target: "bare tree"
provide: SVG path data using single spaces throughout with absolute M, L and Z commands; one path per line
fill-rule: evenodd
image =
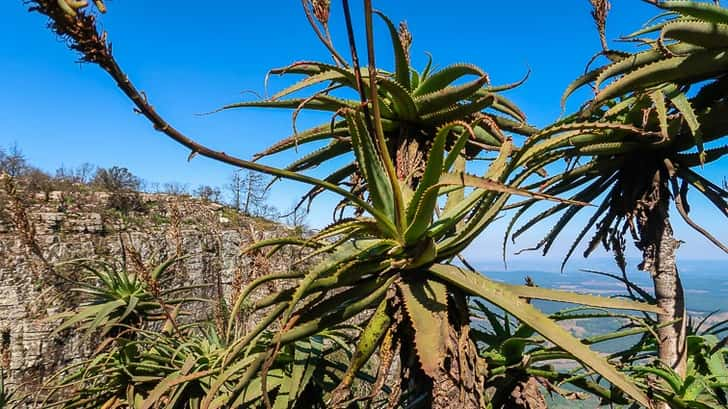
M 214 187 L 207 185 L 201 185 L 193 191 L 193 195 L 200 198 L 205 201 L 212 202 L 219 202 L 220 200 L 221 192 L 220 188 Z
M 243 212 L 247 215 L 262 215 L 267 207 L 266 203 L 268 194 L 265 177 L 263 175 L 257 172 L 247 171 L 245 176 L 244 187 L 244 199 L 245 197 Z
M 62 166 L 55 171 L 55 179 L 66 182 L 86 184 L 90 184 L 98 171 L 98 167 L 90 163 L 84 163 L 74 168 Z
M 307 213 L 302 207 L 297 205 L 295 202 L 291 207 L 289 211 L 285 216 L 285 223 L 296 231 L 297 234 L 303 234 L 309 229 L 306 218 Z
M 229 192 L 231 197 L 230 204 L 234 208 L 239 211 L 241 210 L 241 200 L 243 187 L 244 183 L 244 179 L 240 171 L 234 171 L 230 178 L 230 182 L 223 187 Z
M 21 176 L 28 171 L 30 167 L 27 162 L 25 156 L 17 145 L 18 144 L 14 144 L 6 150 L 0 148 L 0 172 L 6 173 L 13 177 Z
M 164 193 L 178 196 L 189 195 L 189 185 L 177 182 L 169 182 L 164 184 L 162 192 Z
M 247 215 L 251 215 L 263 217 L 271 216 L 275 213 L 275 209 L 266 203 L 268 198 L 267 181 L 263 175 L 259 173 L 251 171 L 236 171 L 231 175 L 230 182 L 225 187 L 230 194 L 231 198 L 230 203 L 231 206 Z

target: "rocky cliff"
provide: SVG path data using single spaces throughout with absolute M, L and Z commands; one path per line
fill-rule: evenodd
M 70 192 L 25 193 L 8 181 L 4 181 L 4 188 L 0 190 L 0 364 L 5 373 L 6 383 L 11 388 L 31 393 L 59 368 L 88 353 L 91 346 L 80 334 L 69 331 L 56 335 L 52 333 L 57 322 L 50 318 L 57 312 L 73 307 L 79 301 L 71 290 L 71 280 L 81 274 L 70 264 L 58 264 L 80 258 L 101 259 L 116 265 L 126 264 L 126 268 L 146 268 L 175 255 L 188 256 L 174 267 L 172 285 L 209 285 L 201 293 L 211 297 L 229 294 L 231 285 L 244 283 L 272 269 L 289 269 L 291 254 L 284 253 L 274 259 L 240 254 L 241 250 L 254 241 L 285 233 L 286 228 L 268 221 L 244 217 L 224 206 L 188 197 L 153 194 L 93 192 L 86 189 Z M 201 308 L 200 315 L 212 313 Z

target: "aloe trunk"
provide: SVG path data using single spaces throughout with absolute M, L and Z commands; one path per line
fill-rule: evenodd
M 414 403 L 413 408 L 440 408 L 476 409 L 482 407 L 485 403 L 485 397 L 478 388 L 482 386 L 480 379 L 484 374 L 478 373 L 483 369 L 477 368 L 477 351 L 469 335 L 469 323 L 467 319 L 466 299 L 458 289 L 448 288 L 451 302 L 448 315 L 448 346 L 443 366 L 438 372 L 437 376 L 433 378 L 424 373 L 420 366 L 420 360 L 417 355 L 419 353 L 414 346 L 414 328 L 410 325 L 405 326 L 400 334 L 400 359 L 402 364 L 401 373 L 403 379 L 407 379 L 407 396 L 411 397 L 407 402 Z
M 448 304 L 447 337 L 445 359 L 434 378 L 423 371 L 417 354 L 435 353 L 431 351 L 417 351 L 415 347 L 415 329 L 413 325 L 406 325 L 399 335 L 401 371 L 404 379 L 406 379 L 408 402 L 417 402 L 413 407 L 420 408 L 441 408 L 475 409 L 483 407 L 485 399 L 478 389 L 479 370 L 476 366 L 478 361 L 477 350 L 469 335 L 469 314 L 465 295 L 454 286 L 447 286 Z M 396 154 L 390 154 L 396 166 L 396 173 L 401 176 L 410 174 L 423 164 L 417 158 L 428 158 L 427 145 L 407 138 L 398 138 L 394 141 Z M 418 180 L 412 178 L 409 187 L 414 192 L 417 188 Z M 411 153 L 417 151 L 416 155 Z M 402 306 L 404 301 L 400 300 Z
M 653 280 L 655 295 L 658 306 L 665 312 L 657 315 L 660 326 L 658 330 L 658 347 L 659 359 L 684 378 L 686 370 L 686 315 L 684 294 L 676 263 L 676 255 L 680 242 L 674 237 L 669 215 L 669 207 L 670 193 L 665 183 L 666 175 L 662 172 L 657 172 L 650 197 L 644 197 L 645 201 L 654 203 L 651 209 L 647 209 L 640 220 L 640 232 L 641 238 L 639 246 L 643 254 L 643 261 L 639 268 L 649 273 Z M 662 408 L 670 408 L 664 404 Z
M 452 302 L 449 313 L 448 327 L 450 347 L 445 359 L 445 367 L 440 373 L 440 378 L 433 380 L 433 388 L 434 408 L 451 408 L 476 409 L 482 407 L 486 399 L 479 389 L 481 383 L 479 378 L 486 375 L 481 373 L 482 369 L 477 367 L 479 361 L 476 348 L 469 335 L 469 317 L 466 297 L 457 289 L 449 288 Z

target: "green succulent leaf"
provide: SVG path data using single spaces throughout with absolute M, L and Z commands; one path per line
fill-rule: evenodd
M 705 48 L 723 48 L 728 47 L 728 25 L 709 22 L 700 22 L 683 20 L 668 23 L 661 29 L 661 37 L 671 39 Z
M 488 82 L 488 75 L 483 75 L 475 80 L 461 85 L 448 87 L 426 94 L 419 96 L 414 100 L 419 114 L 423 115 L 448 108 L 458 102 L 471 96 Z
M 249 107 L 252 108 L 270 108 L 293 109 L 300 109 L 304 108 L 310 110 L 334 112 L 347 108 L 356 109 L 359 105 L 357 101 L 343 99 L 321 94 L 308 98 L 300 98 L 277 100 L 254 101 L 231 104 L 224 106 L 221 110 L 226 110 Z
M 399 33 L 393 22 L 384 14 L 378 11 L 373 12 L 380 17 L 385 23 L 389 31 L 394 52 L 395 70 L 395 77 L 398 83 L 407 89 L 411 89 L 410 78 L 410 68 L 406 50 L 404 49 L 399 36 Z
M 501 288 L 522 298 L 562 302 L 589 306 L 616 309 L 621 309 L 659 313 L 664 312 L 658 306 L 621 298 L 610 298 L 577 293 L 573 292 L 555 290 L 539 287 L 519 286 L 507 284 L 496 284 Z
M 381 77 L 376 80 L 380 88 L 388 93 L 392 103 L 392 109 L 396 114 L 398 119 L 405 121 L 416 121 L 418 117 L 417 111 L 417 107 L 410 93 L 400 84 L 388 78 Z
M 677 110 L 681 113 L 687 124 L 693 137 L 698 150 L 701 165 L 704 164 L 705 160 L 702 132 L 700 128 L 700 124 L 697 116 L 690 102 L 685 94 L 681 92 L 676 93 L 668 96 L 670 100 Z
M 454 64 L 446 67 L 430 75 L 423 75 L 423 81 L 421 81 L 420 86 L 412 93 L 415 97 L 432 93 L 444 89 L 449 85 L 461 78 L 465 76 L 472 75 L 482 77 L 486 75 L 480 68 L 470 64 Z
M 657 6 L 663 9 L 679 13 L 683 15 L 700 19 L 719 24 L 728 24 L 728 10 L 718 5 L 705 2 L 700 2 L 680 0 L 669 0 L 656 3 Z
M 646 65 L 632 71 L 610 84 L 597 94 L 592 102 L 592 106 L 596 106 L 605 101 L 622 94 L 629 90 L 634 91 L 643 90 L 647 88 L 664 82 L 685 81 L 690 80 L 696 82 L 718 74 L 728 69 L 728 51 L 715 51 L 696 52 L 687 56 L 678 56 L 665 59 Z
M 349 111 L 345 113 L 349 127 L 349 131 L 352 138 L 352 146 L 361 170 L 367 183 L 372 202 L 377 209 L 382 209 L 383 213 L 387 215 L 391 224 L 396 218 L 396 212 L 393 194 L 393 189 L 396 187 L 391 186 L 389 178 L 375 146 L 373 142 L 373 136 L 369 134 L 361 114 L 355 111 Z
M 343 121 L 339 121 L 333 124 L 329 123 L 323 124 L 299 133 L 290 136 L 269 147 L 265 150 L 255 155 L 255 159 L 257 159 L 284 151 L 296 147 L 304 145 L 308 143 L 330 138 L 348 136 L 348 128 Z
M 429 154 L 424 173 L 414 194 L 407 209 L 407 220 L 409 224 L 407 231 L 405 233 L 405 242 L 410 244 L 419 239 L 431 222 L 434 210 L 437 203 L 437 189 L 430 189 L 437 184 L 443 169 L 443 158 L 447 137 L 452 129 L 459 125 L 455 124 L 451 124 L 440 129 L 437 133 Z
M 439 278 L 459 288 L 466 293 L 481 297 L 508 312 L 525 324 L 531 327 L 545 338 L 569 353 L 585 365 L 589 367 L 644 406 L 651 407 L 650 398 L 626 376 L 618 371 L 605 358 L 591 350 L 577 339 L 533 307 L 510 292 L 498 287 L 496 283 L 477 273 L 469 271 L 453 266 L 439 264 L 431 267 L 430 271 Z
M 354 380 L 355 376 L 366 364 L 377 349 L 386 332 L 392 324 L 392 320 L 387 311 L 387 299 L 384 299 L 377 308 L 368 322 L 365 328 L 359 336 L 356 348 L 348 367 L 337 389 L 348 395 L 348 390 Z
M 415 278 L 401 283 L 398 285 L 402 294 L 408 316 L 412 323 L 415 333 L 415 346 L 423 371 L 429 376 L 435 379 L 443 363 L 449 338 L 447 308 L 447 291 L 445 285 L 433 280 L 424 280 Z

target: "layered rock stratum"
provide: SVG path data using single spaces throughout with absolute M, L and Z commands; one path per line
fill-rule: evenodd
M 284 253 L 269 259 L 256 255 L 244 254 L 240 251 L 255 241 L 287 233 L 287 227 L 265 220 L 245 217 L 225 206 L 185 196 L 137 193 L 113 193 L 90 191 L 86 189 L 70 192 L 27 193 L 0 189 L 0 364 L 5 374 L 5 385 L 22 393 L 33 393 L 60 368 L 89 354 L 93 347 L 92 340 L 73 330 L 53 334 L 58 322 L 52 315 L 76 307 L 80 301 L 72 290 L 73 284 L 69 279 L 79 279 L 81 272 L 72 264 L 63 263 L 79 259 L 103 260 L 120 267 L 142 269 L 178 255 L 187 257 L 173 267 L 168 285 L 203 285 L 196 295 L 212 298 L 230 296 L 231 290 L 273 269 L 285 271 L 291 267 L 292 254 Z M 209 308 L 201 308 L 196 312 L 203 317 L 214 313 Z

